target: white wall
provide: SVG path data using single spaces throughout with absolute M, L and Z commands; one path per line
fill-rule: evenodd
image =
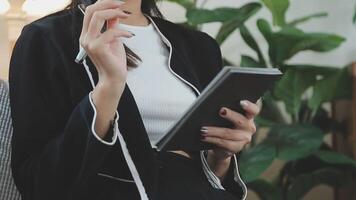
M 310 63 L 326 65 L 344 66 L 356 60 L 356 25 L 353 25 L 352 20 L 353 12 L 356 1 L 354 0 L 291 0 L 290 8 L 287 14 L 287 19 L 293 19 L 317 12 L 325 11 L 329 13 L 329 17 L 315 19 L 300 26 L 304 31 L 323 32 L 336 33 L 346 38 L 348 40 L 339 48 L 329 53 L 321 54 L 309 52 L 299 54 L 293 58 L 290 62 L 297 63 Z M 223 46 L 223 53 L 227 58 L 235 63 L 239 63 L 241 53 L 246 54 L 255 55 L 243 42 L 238 32 L 236 32 L 227 40 Z M 256 20 L 259 18 L 264 18 L 271 19 L 271 15 L 267 9 L 263 8 L 259 13 L 248 21 L 248 27 L 249 27 L 261 46 L 264 52 L 267 52 L 267 47 L 263 38 L 259 33 L 256 27 Z M 161 7 L 166 17 L 173 21 L 180 21 L 184 20 L 184 9 L 170 3 L 161 3 Z M 223 6 L 232 6 L 239 7 L 244 4 L 253 1 L 249 0 L 209 0 L 205 7 L 212 8 Z M 216 34 L 219 23 L 204 26 L 203 30 L 208 32 L 212 35 Z

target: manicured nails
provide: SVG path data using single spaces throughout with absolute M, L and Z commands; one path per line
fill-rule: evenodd
M 221 108 L 219 112 L 219 113 L 221 116 L 225 116 L 227 113 L 227 109 L 225 108 Z
M 121 0 L 117 0 L 114 2 L 120 5 L 125 3 L 126 2 Z
M 240 105 L 244 108 L 246 108 L 248 105 L 248 101 L 246 100 L 242 100 L 241 102 L 240 100 Z
M 204 134 L 208 133 L 208 131 L 206 127 L 202 127 L 201 130 L 202 133 Z
M 128 31 L 132 36 L 136 36 L 133 32 L 129 31 Z
M 123 10 L 124 13 L 130 15 L 132 14 L 132 12 L 125 10 Z

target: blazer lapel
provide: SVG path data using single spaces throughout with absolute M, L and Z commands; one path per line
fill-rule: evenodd
M 177 31 L 172 30 L 167 24 L 167 22 L 162 19 L 154 17 L 151 18 L 157 26 L 157 27 L 164 37 L 168 39 L 172 46 L 171 66 L 170 66 L 173 71 L 179 76 L 196 88 L 200 93 L 202 89 L 201 85 L 198 80 L 199 80 L 197 75 L 194 70 L 192 62 L 191 64 L 191 59 L 188 52 L 189 46 L 184 46 L 185 42 L 182 40 L 181 36 L 177 35 Z M 198 96 L 199 94 L 190 86 L 194 93 Z
M 147 193 L 152 197 L 153 191 L 157 188 L 154 188 L 157 178 L 157 164 L 155 158 L 155 153 L 151 146 L 142 118 L 133 95 L 127 83 L 118 105 L 119 121 L 118 119 L 119 129 L 125 141 L 130 154 L 138 171 Z M 171 66 L 170 66 L 174 73 L 192 85 L 200 92 L 202 88 L 195 73 L 188 54 L 185 49 L 189 48 L 182 46 L 183 44 L 175 34 L 167 26 L 161 19 L 153 18 L 160 31 L 170 42 L 172 46 Z M 116 143 L 116 148 L 110 153 L 108 158 L 99 171 L 114 177 L 127 179 L 131 179 L 131 176 L 127 172 L 127 166 L 122 166 L 122 160 L 119 160 L 117 157 L 122 154 L 121 148 L 119 143 Z M 87 62 L 96 84 L 98 81 L 98 74 L 96 68 L 88 57 Z M 190 86 L 197 96 L 199 94 Z

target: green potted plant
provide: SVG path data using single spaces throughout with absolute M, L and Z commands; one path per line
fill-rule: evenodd
M 166 0 L 177 3 L 186 8 L 186 25 L 196 29 L 201 29 L 202 25 L 211 22 L 220 22 L 221 26 L 215 38 L 222 45 L 235 31 L 239 31 L 245 43 L 254 51 L 256 55 L 241 55 L 241 63 L 237 65 L 225 59 L 225 64 L 246 67 L 275 67 L 284 72 L 284 76 L 275 86 L 272 91 L 263 97 L 263 109 L 261 115 L 256 119 L 260 132 L 265 132 L 263 139 L 256 137 L 249 148 L 245 150 L 239 159 L 241 173 L 249 188 L 257 193 L 261 199 L 272 200 L 293 200 L 300 199 L 316 185 L 325 184 L 335 187 L 341 187 L 349 184 L 356 169 L 356 161 L 335 151 L 324 142 L 327 136 L 342 131 L 344 126 L 330 117 L 330 111 L 324 106 L 339 99 L 347 99 L 351 97 L 351 78 L 349 74 L 349 67 L 321 66 L 310 63 L 289 63 L 290 59 L 300 52 L 311 51 L 322 53 L 331 51 L 337 48 L 345 41 L 344 37 L 328 33 L 311 33 L 301 30 L 298 26 L 314 18 L 326 17 L 327 13 L 323 12 L 299 18 L 288 22 L 285 17 L 289 7 L 289 0 L 263 0 L 246 4 L 239 8 L 223 7 L 212 9 L 206 9 L 193 0 Z M 256 25 L 268 45 L 268 52 L 262 52 L 254 37 L 245 23 L 248 19 L 259 11 L 263 5 L 272 13 L 272 25 L 265 19 L 258 19 Z M 276 176 L 268 180 L 260 176 L 277 160 L 282 164 Z

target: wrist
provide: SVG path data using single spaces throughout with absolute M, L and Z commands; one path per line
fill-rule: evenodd
M 96 90 L 99 90 L 100 92 L 100 93 L 104 94 L 103 96 L 116 98 L 120 96 L 123 92 L 126 84 L 126 82 L 120 80 L 108 78 L 104 77 L 106 78 L 101 77 L 99 80 L 98 84 L 96 86 Z
M 219 164 L 230 163 L 232 155 L 224 152 L 213 150 L 209 150 L 208 153 L 208 161 L 209 159 L 211 163 Z
M 223 181 L 228 170 L 230 166 L 232 156 L 228 156 L 218 153 L 214 150 L 210 150 L 208 151 L 207 160 L 209 166 L 216 176 L 219 177 L 220 180 Z

